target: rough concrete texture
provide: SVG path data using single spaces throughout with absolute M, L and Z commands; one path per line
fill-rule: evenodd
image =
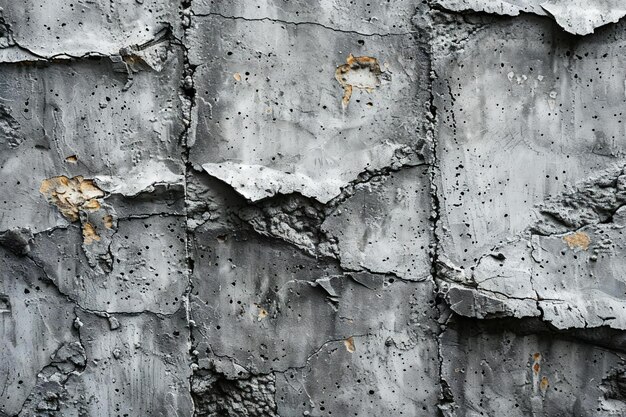
M 555 417 L 626 416 L 626 210 L 625 114 L 626 90 L 624 5 L 615 0 L 354 0 L 211 0 L 0 1 L 0 375 L 0 416 L 204 416 L 251 417 L 332 416 Z

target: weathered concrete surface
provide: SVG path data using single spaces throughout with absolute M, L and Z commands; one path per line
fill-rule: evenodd
M 616 1 L 508 0 L 357 1 L 315 0 L 210 0 L 0 1 L 0 416 L 225 416 L 229 417 L 354 416 L 626 416 L 626 310 L 625 247 L 626 162 L 623 142 L 625 90 L 623 5 Z
M 624 86 L 613 44 L 620 44 L 622 23 L 605 30 L 608 41 L 602 42 L 596 37 L 575 41 L 545 20 L 519 17 L 486 27 L 464 41 L 463 49 L 435 61 L 436 72 L 442 74 L 435 88 L 438 103 L 444 113 L 438 135 L 442 206 L 441 238 L 444 279 L 452 282 L 442 287 L 454 311 L 472 317 L 507 316 L 519 317 L 540 316 L 559 328 L 609 326 L 624 330 L 625 284 L 621 272 L 623 268 L 620 208 L 623 203 L 622 147 L 617 139 L 624 134 L 619 114 L 624 101 Z M 495 39 L 493 52 L 477 55 L 489 39 Z M 597 109 L 589 103 L 603 102 Z M 546 42 L 546 32 L 554 34 Z
M 452 325 L 441 335 L 442 377 L 449 389 L 450 402 L 442 406 L 443 416 L 507 415 L 514 416 L 619 416 L 626 412 L 626 406 L 616 389 L 618 377 L 623 374 L 623 354 L 585 343 L 565 336 L 541 332 L 530 334 L 508 323 L 509 330 L 496 326 L 486 326 L 462 321 Z
M 179 36 L 182 35 L 182 24 L 179 13 L 182 8 L 181 3 L 156 0 L 124 0 L 112 2 L 102 2 L 80 1 L 70 2 L 59 0 L 43 1 L 33 0 L 25 0 L 17 4 L 11 0 L 1 0 L 0 5 L 0 15 L 10 28 L 11 43 L 37 57 L 48 58 L 60 56 L 77 57 L 93 55 L 118 55 L 121 49 L 139 47 L 153 40 L 158 33 L 164 30 L 171 30 Z
M 339 195 L 360 173 L 422 162 L 428 150 L 425 138 L 414 134 L 424 119 L 423 103 L 428 99 L 427 59 L 414 34 L 363 36 L 337 31 L 313 24 L 299 24 L 268 20 L 250 20 L 209 14 L 195 18 L 189 32 L 190 62 L 197 66 L 194 79 L 197 97 L 194 119 L 195 136 L 190 143 L 190 160 L 195 166 L 228 183 L 248 199 L 255 201 L 278 194 L 299 193 L 326 203 Z M 343 88 L 334 76 L 338 66 L 344 65 L 351 54 L 355 56 L 368 56 L 376 60 L 376 67 L 358 66 L 345 77 L 355 86 L 349 100 L 342 100 Z

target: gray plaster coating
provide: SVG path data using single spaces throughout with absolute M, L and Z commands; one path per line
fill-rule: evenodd
M 208 0 L 0 1 L 0 417 L 165 416 L 187 417 L 398 416 L 476 417 L 481 416 L 578 417 L 626 415 L 626 159 L 624 115 L 626 92 L 624 4 L 611 0 L 353 0 Z

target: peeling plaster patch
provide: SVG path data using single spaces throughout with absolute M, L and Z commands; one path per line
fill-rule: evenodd
M 209 174 L 225 182 L 233 187 L 243 196 L 251 201 L 256 201 L 279 194 L 287 194 L 298 192 L 308 197 L 314 197 L 322 203 L 326 203 L 340 193 L 342 184 L 338 182 L 334 183 L 322 183 L 301 173 L 295 172 L 291 173 L 272 169 L 261 165 L 246 165 L 228 161 L 220 163 L 208 163 L 201 166 Z
M 590 238 L 586 233 L 582 232 L 575 232 L 577 233 L 570 234 L 564 237 L 563 238 L 564 242 L 568 245 L 570 249 L 579 248 L 583 250 L 587 250 L 591 242 Z
M 346 64 L 337 67 L 335 73 L 335 77 L 345 91 L 342 100 L 342 105 L 345 109 L 348 105 L 353 92 L 353 88 L 364 90 L 370 92 L 374 89 L 380 86 L 381 82 L 380 78 L 382 73 L 380 66 L 377 59 L 372 57 L 364 56 L 354 57 L 351 53 L 346 60 Z
M 238 217 L 245 221 L 259 234 L 280 239 L 290 243 L 313 256 L 335 257 L 336 253 L 335 245 L 321 228 L 322 223 L 325 218 L 325 206 L 313 199 L 305 197 L 299 194 L 291 194 L 283 196 L 277 196 L 265 200 L 254 205 L 247 206 L 236 212 Z
M 557 23 L 567 31 L 574 34 L 585 35 L 593 33 L 596 28 L 603 26 L 609 23 L 617 23 L 620 19 L 626 15 L 626 9 L 622 0 L 550 0 L 540 4 L 556 21 Z
M 100 241 L 101 239 L 99 235 L 97 234 L 95 229 L 93 225 L 89 223 L 84 223 L 82 228 L 83 240 L 86 245 L 88 245 L 95 241 Z
M 115 233 L 117 220 L 113 208 L 102 202 L 105 194 L 92 180 L 78 176 L 71 178 L 64 176 L 59 176 L 43 180 L 40 187 L 40 193 L 45 196 L 48 202 L 56 206 L 61 214 L 71 222 L 80 222 L 82 226 L 83 249 L 90 265 L 94 268 L 99 268 L 107 271 L 111 271 L 113 259 L 110 250 L 111 237 Z
M 545 15 L 545 11 L 541 8 L 540 3 L 544 0 L 435 0 L 435 4 L 446 9 L 457 12 L 472 11 L 512 16 L 517 16 L 522 12 Z
M 95 185 L 93 180 L 85 179 L 81 176 L 70 178 L 64 176 L 60 176 L 43 180 L 39 191 L 46 197 L 49 202 L 57 207 L 62 215 L 72 222 L 79 221 L 79 212 L 84 211 L 92 212 L 100 209 L 100 204 L 99 200 L 104 196 L 104 192 Z
M 587 35 L 593 33 L 595 29 L 610 23 L 616 23 L 626 15 L 626 11 L 621 0 L 499 0 L 436 0 L 436 4 L 446 9 L 458 12 L 469 11 L 483 12 L 502 15 L 517 16 L 522 12 L 552 17 L 561 28 L 570 33 L 580 35 Z
M 120 194 L 129 197 L 135 196 L 143 192 L 153 192 L 156 186 L 165 184 L 174 185 L 184 183 L 184 175 L 172 171 L 166 163 L 157 161 L 149 161 L 139 169 L 134 169 L 126 176 L 96 175 L 94 180 L 98 187 L 107 192 L 113 194 Z M 127 180 L 132 177 L 132 181 Z

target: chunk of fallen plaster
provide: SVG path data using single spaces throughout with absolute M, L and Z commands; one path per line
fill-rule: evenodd
M 498 0 L 494 1 L 476 0 L 437 0 L 436 4 L 449 10 L 459 12 L 466 11 L 470 11 L 482 12 L 501 15 L 516 16 L 522 12 L 533 13 L 541 15 L 545 15 L 545 11 L 541 8 L 540 4 L 541 0 Z
M 141 167 L 141 169 L 134 169 L 130 173 L 123 176 L 118 176 L 98 175 L 93 178 L 100 189 L 112 194 L 119 194 L 131 197 L 147 191 L 153 191 L 154 185 L 161 184 L 182 184 L 184 181 L 184 176 L 171 171 L 164 163 L 151 161 L 146 165 Z
M 246 165 L 228 161 L 221 163 L 208 163 L 201 166 L 209 174 L 230 185 L 246 198 L 252 201 L 260 200 L 278 194 L 287 194 L 298 192 L 307 197 L 315 198 L 322 203 L 326 203 L 340 193 L 342 183 L 338 181 L 319 182 L 301 173 L 292 173 L 276 170 L 259 165 Z

